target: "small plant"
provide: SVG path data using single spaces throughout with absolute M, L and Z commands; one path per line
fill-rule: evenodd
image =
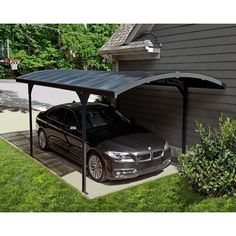
M 236 120 L 228 118 L 224 119 L 221 116 L 218 121 L 218 129 L 213 128 L 209 125 L 206 129 L 201 123 L 197 123 L 198 130 L 200 137 L 200 143 L 188 149 L 186 154 L 180 155 L 179 159 L 178 168 L 181 175 L 184 176 L 195 190 L 205 195 L 216 197 L 226 195 L 236 195 L 236 148 L 235 144 L 236 138 Z

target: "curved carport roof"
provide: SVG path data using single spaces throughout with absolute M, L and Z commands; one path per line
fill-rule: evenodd
M 82 109 L 82 136 L 83 158 L 83 165 L 82 191 L 86 194 L 86 144 L 86 105 L 90 94 L 102 95 L 114 98 L 128 90 L 143 84 L 153 85 L 176 86 L 180 91 L 183 97 L 183 107 L 182 130 L 182 151 L 185 152 L 186 142 L 187 105 L 188 89 L 189 87 L 200 88 L 225 89 L 225 84 L 221 82 L 221 81 L 205 75 L 192 73 L 185 73 L 177 72 L 158 75 L 154 73 L 127 72 L 109 72 L 95 71 L 73 70 L 57 69 L 59 70 L 48 70 L 33 72 L 16 78 L 17 83 L 18 82 L 28 83 L 29 105 L 30 135 L 30 155 L 33 156 L 32 116 L 31 95 L 33 85 L 38 85 L 64 89 L 69 90 L 76 91 L 81 101 Z
M 179 72 L 157 75 L 149 73 L 127 72 L 109 72 L 95 71 L 73 70 L 64 70 L 60 69 L 58 70 L 47 70 L 34 72 L 21 76 L 16 79 L 17 82 L 22 82 L 34 85 L 39 85 L 64 89 L 83 92 L 84 93 L 101 95 L 116 98 L 120 94 L 128 90 L 143 84 L 156 84 L 172 86 L 183 86 L 184 83 L 187 87 L 210 88 L 222 89 L 226 86 L 220 81 L 211 77 L 199 74 L 189 73 L 183 73 Z

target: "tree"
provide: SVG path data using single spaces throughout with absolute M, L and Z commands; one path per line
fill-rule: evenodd
M 109 70 L 111 67 L 111 63 L 104 62 L 103 58 L 98 55 L 97 51 L 113 33 L 117 27 L 117 25 L 107 24 L 91 24 L 87 25 L 77 24 L 17 24 L 6 25 L 0 25 L 0 35 L 5 39 L 10 39 L 11 57 L 20 58 L 21 62 L 19 68 L 22 74 L 38 70 L 57 68 L 71 68 L 95 70 Z M 9 76 L 9 65 L 0 64 L 0 78 L 5 78 Z
M 60 35 L 60 43 L 64 52 L 67 57 L 67 59 L 71 61 L 75 66 L 75 68 L 93 70 L 109 70 L 111 67 L 111 63 L 105 63 L 103 58 L 97 54 L 98 49 L 102 46 L 115 30 L 117 27 L 117 25 L 107 24 L 100 25 L 98 24 L 90 24 L 86 26 L 82 25 L 59 25 Z

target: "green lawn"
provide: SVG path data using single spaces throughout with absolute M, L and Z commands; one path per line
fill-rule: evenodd
M 93 200 L 89 200 L 85 198 L 77 191 L 65 183 L 41 166 L 36 163 L 28 156 L 0 139 L 0 212 L 36 211 L 74 212 L 105 212 L 103 211 L 115 212 L 119 211 L 124 212 L 161 212 L 198 211 L 236 211 L 236 197 L 227 198 L 207 199 L 191 191 L 191 190 L 177 174 L 124 190 L 102 197 Z

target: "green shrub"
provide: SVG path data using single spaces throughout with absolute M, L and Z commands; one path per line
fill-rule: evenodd
M 10 79 L 11 74 L 10 73 L 10 66 L 8 67 L 2 63 L 2 65 L 0 62 L 0 79 Z
M 200 137 L 200 143 L 188 149 L 186 154 L 180 155 L 178 165 L 179 173 L 184 176 L 194 189 L 199 192 L 206 195 L 215 197 L 225 195 L 236 195 L 236 150 L 235 146 L 236 124 L 236 120 L 228 118 L 223 119 L 221 115 L 218 122 L 218 129 L 213 128 L 209 125 L 206 129 L 202 124 L 197 124 Z

